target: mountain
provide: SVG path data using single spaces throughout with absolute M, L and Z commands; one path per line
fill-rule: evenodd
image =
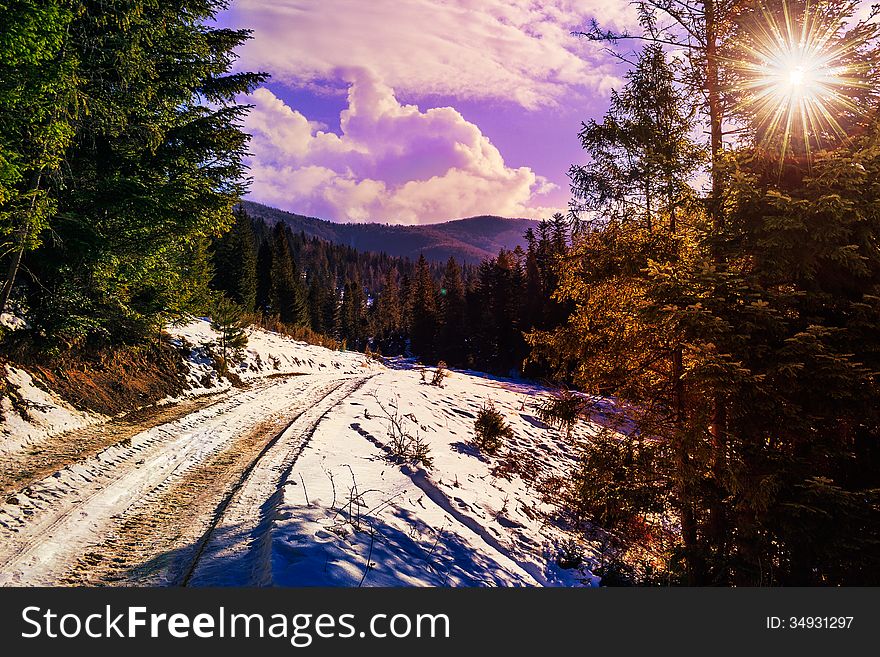
M 524 234 L 529 227 L 535 228 L 539 222 L 526 219 L 512 219 L 495 216 L 480 216 L 428 225 L 395 225 L 372 223 L 337 223 L 296 214 L 244 200 L 244 206 L 250 215 L 272 225 L 279 222 L 287 223 L 293 231 L 321 238 L 334 243 L 347 245 L 362 251 L 383 252 L 389 255 L 417 259 L 421 253 L 429 260 L 444 261 L 453 255 L 459 263 L 477 264 L 487 258 L 495 257 L 501 248 L 513 249 L 517 246 L 525 246 Z

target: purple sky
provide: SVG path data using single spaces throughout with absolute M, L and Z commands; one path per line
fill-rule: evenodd
M 296 212 L 339 221 L 386 221 L 392 223 L 429 223 L 484 213 L 541 218 L 565 207 L 569 196 L 567 167 L 584 159 L 576 138 L 581 120 L 602 116 L 612 87 L 620 86 L 621 68 L 597 45 L 570 35 L 594 16 L 613 28 L 633 23 L 628 4 L 609 0 L 237 0 L 220 18 L 221 25 L 254 29 L 254 39 L 241 49 L 240 68 L 266 71 L 274 77 L 250 99 L 255 106 L 245 125 L 251 135 L 251 199 Z

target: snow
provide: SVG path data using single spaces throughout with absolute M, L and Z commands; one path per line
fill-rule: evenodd
M 249 339 L 244 359 L 230 370 L 246 382 L 269 376 L 289 374 L 315 374 L 350 375 L 376 371 L 383 366 L 357 352 L 338 352 L 300 342 L 273 332 L 251 328 L 247 330 Z M 5 397 L 0 400 L 3 418 L 0 428 L 0 450 L 9 453 L 29 448 L 42 440 L 65 432 L 108 421 L 110 417 L 76 409 L 53 393 L 42 389 L 25 370 L 6 365 L 7 380 L 27 403 L 28 421 L 13 409 L 11 400 Z M 187 359 L 189 388 L 182 397 L 190 397 L 232 390 L 233 384 L 228 378 L 220 377 L 205 352 L 207 345 L 218 339 L 207 318 L 193 318 L 183 323 L 169 326 L 167 331 L 178 346 L 190 346 L 190 354 Z M 25 324 L 16 315 L 3 314 L 3 324 L 19 328 Z M 168 397 L 159 403 L 172 403 L 180 399 Z
M 295 374 L 339 374 L 354 375 L 378 370 L 382 366 L 359 352 L 345 351 L 335 351 L 298 341 L 277 333 L 255 328 L 247 328 L 248 342 L 243 359 L 230 369 L 244 382 L 271 375 Z M 177 344 L 192 346 L 192 351 L 189 359 L 191 394 L 228 388 L 232 385 L 229 380 L 218 377 L 211 360 L 205 353 L 205 346 L 217 341 L 218 335 L 211 327 L 208 318 L 197 318 L 182 324 L 169 326 L 167 330 Z M 209 386 L 203 385 L 206 380 L 211 382 Z
M 28 327 L 26 320 L 16 314 L 5 312 L 0 314 L 0 325 L 14 331 L 26 328 Z
M 207 536 L 193 563 L 191 585 L 362 586 L 596 586 L 599 580 L 588 571 L 596 548 L 576 532 L 554 521 L 555 510 L 544 498 L 540 485 L 546 477 L 564 475 L 575 463 L 578 441 L 587 440 L 596 428 L 586 422 L 569 439 L 537 419 L 536 406 L 550 391 L 536 384 L 492 377 L 474 372 L 452 371 L 441 387 L 428 385 L 419 366 L 400 360 L 385 367 L 359 353 L 334 351 L 298 342 L 274 333 L 251 329 L 245 359 L 233 369 L 247 386 L 238 389 L 216 376 L 202 346 L 217 338 L 206 319 L 196 319 L 168 330 L 180 345 L 190 344 L 191 394 L 228 390 L 218 401 L 182 418 L 145 431 L 90 458 L 70 464 L 0 504 L 0 583 L 23 585 L 57 584 L 88 553 L 115 536 L 126 516 L 150 511 L 164 492 L 187 480 L 203 463 L 236 446 L 240 436 L 271 420 L 286 427 L 262 452 L 217 519 L 212 505 L 193 517 L 188 543 L 174 553 L 193 555 L 198 536 Z M 33 405 L 34 423 L 20 422 L 3 401 L 8 437 L 23 444 L 49 434 L 108 419 L 78 412 L 35 384 L 25 371 L 8 366 L 9 379 Z M 483 454 L 471 444 L 477 412 L 490 400 L 514 430 L 514 437 L 494 456 Z M 406 428 L 421 437 L 430 448 L 431 465 L 401 463 L 390 454 L 388 416 L 396 409 Z M 557 557 L 574 544 L 584 557 L 583 566 L 567 569 L 557 566 Z M 158 572 L 139 583 L 174 584 L 172 572 Z
M 25 449 L 45 437 L 81 428 L 107 420 L 106 416 L 77 410 L 53 393 L 37 385 L 29 373 L 21 369 L 6 364 L 6 379 L 9 385 L 15 387 L 27 407 L 28 421 L 14 408 L 11 400 L 5 396 L 0 399 L 3 421 L 0 430 L 0 451 L 7 453 Z
M 541 477 L 569 469 L 575 452 L 558 433 L 535 420 L 533 406 L 546 391 L 534 385 L 452 373 L 442 388 L 423 384 L 416 370 L 392 370 L 371 379 L 322 423 L 285 482 L 272 535 L 272 578 L 275 585 L 354 586 L 560 586 L 597 583 L 589 571 L 563 570 L 554 563 L 569 534 L 549 521 L 553 510 L 542 502 L 535 487 Z M 486 400 L 492 400 L 514 429 L 513 458 L 526 460 L 539 471 L 529 482 L 516 474 L 507 479 L 491 473 L 499 458 L 482 456 L 470 443 L 475 415 Z M 416 418 L 421 434 L 431 446 L 432 468 L 393 464 L 386 453 L 388 421 L 382 417 L 381 405 L 387 408 L 392 404 Z
M 49 585 L 55 583 L 87 548 L 105 536 L 113 518 L 138 509 L 138 505 L 149 504 L 151 496 L 185 475 L 188 469 L 221 451 L 230 441 L 256 424 L 274 415 L 284 416 L 294 411 L 298 405 L 314 402 L 309 389 L 328 384 L 328 377 L 320 376 L 318 381 L 297 377 L 256 386 L 178 420 L 140 433 L 128 443 L 110 447 L 86 461 L 73 464 L 16 495 L 14 503 L 0 504 L 0 525 L 13 531 L 0 542 L 0 584 L 27 585 Z M 122 463 L 119 468 L 105 467 L 109 464 Z

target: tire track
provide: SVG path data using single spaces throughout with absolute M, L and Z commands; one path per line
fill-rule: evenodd
M 23 492 L 27 494 L 29 486 L 68 466 L 91 458 L 111 447 L 124 446 L 134 436 L 148 429 L 172 422 L 201 409 L 219 403 L 230 396 L 230 391 L 222 391 L 186 399 L 173 403 L 152 405 L 100 424 L 71 431 L 47 438 L 25 451 L 4 454 L 0 454 L 0 495 L 9 498 Z
M 282 498 L 282 487 L 297 460 L 310 441 L 321 421 L 340 403 L 368 381 L 370 376 L 344 382 L 314 406 L 300 414 L 258 455 L 235 488 L 218 508 L 215 519 L 200 541 L 198 549 L 187 572 L 180 582 L 183 586 L 265 586 L 271 584 L 271 533 L 278 506 Z
M 149 563 L 154 571 L 168 570 L 175 561 L 172 554 L 214 508 L 216 497 L 222 495 L 252 451 L 262 447 L 294 412 L 301 416 L 345 383 L 346 379 L 299 377 L 292 380 L 267 382 L 175 421 L 132 437 L 130 445 L 110 447 L 86 461 L 74 463 L 30 486 L 27 492 L 0 507 L 0 584 L 26 585 L 67 584 L 105 584 L 132 579 L 134 583 L 156 583 L 154 573 L 145 578 L 132 561 L 166 556 L 164 561 Z

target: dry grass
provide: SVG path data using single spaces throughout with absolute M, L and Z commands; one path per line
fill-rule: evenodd
M 139 408 L 169 396 L 179 396 L 186 388 L 187 369 L 184 360 L 184 355 L 165 334 L 158 339 L 137 346 L 105 347 L 101 349 L 72 351 L 59 356 L 51 356 L 35 351 L 26 344 L 20 344 L 0 357 L 0 365 L 8 362 L 27 371 L 34 379 L 36 383 L 49 389 L 76 408 L 113 416 Z
M 337 351 L 345 348 L 345 343 L 331 337 L 317 333 L 309 327 L 301 326 L 292 326 L 282 322 L 276 317 L 266 317 L 260 314 L 246 314 L 243 319 L 249 324 L 262 329 L 278 333 L 299 341 Z

